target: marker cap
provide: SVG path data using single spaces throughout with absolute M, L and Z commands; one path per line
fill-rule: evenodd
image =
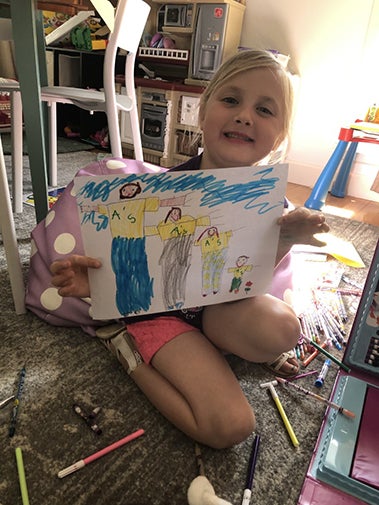
M 62 478 L 84 467 L 85 465 L 84 459 L 79 461 L 73 464 L 58 472 L 58 477 L 61 478 Z
M 322 368 L 317 378 L 314 383 L 315 386 L 318 387 L 322 387 L 324 383 L 325 379 L 326 376 L 331 363 L 330 359 L 326 359 Z

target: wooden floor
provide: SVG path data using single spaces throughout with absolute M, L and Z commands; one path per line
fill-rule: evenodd
M 379 203 L 367 200 L 360 199 L 349 196 L 342 198 L 334 197 L 329 194 L 326 200 L 326 208 L 329 208 L 328 212 L 344 217 L 350 218 L 354 220 L 374 225 L 379 226 Z M 286 193 L 289 200 L 296 206 L 303 206 L 311 192 L 311 188 L 305 187 L 297 184 L 289 183 L 288 184 Z

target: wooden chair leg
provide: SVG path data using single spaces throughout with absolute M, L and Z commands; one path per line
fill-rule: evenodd
M 48 211 L 47 190 L 47 168 L 45 138 L 45 120 L 40 95 L 40 87 L 47 84 L 46 64 L 42 66 L 42 53 L 45 59 L 45 49 L 41 42 L 43 38 L 43 30 L 42 13 L 37 13 L 34 2 L 23 2 L 22 9 L 17 1 L 10 2 L 17 71 L 23 100 L 23 110 L 26 136 L 28 144 L 30 167 L 37 222 L 41 221 L 46 215 Z

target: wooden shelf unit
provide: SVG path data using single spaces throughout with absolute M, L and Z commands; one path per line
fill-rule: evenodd
M 201 132 L 198 126 L 198 109 L 197 105 L 201 94 L 204 88 L 164 82 L 152 82 L 146 79 L 146 83 L 138 84 L 136 89 L 139 118 L 142 126 L 142 105 L 147 103 L 151 105 L 162 106 L 164 103 L 167 107 L 166 127 L 164 139 L 164 147 L 162 151 L 155 150 L 143 147 L 145 161 L 169 168 L 189 159 L 192 155 L 197 154 L 197 148 L 201 146 Z M 133 156 L 133 147 L 129 142 L 125 142 L 125 133 L 122 126 L 122 136 L 124 153 L 126 157 Z M 151 100 L 148 95 L 153 95 L 164 95 L 165 102 Z M 186 108 L 185 112 L 182 107 Z M 194 145 L 191 140 L 195 141 Z

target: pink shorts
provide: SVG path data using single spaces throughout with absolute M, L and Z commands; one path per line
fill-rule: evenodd
M 152 358 L 161 347 L 179 335 L 191 331 L 199 331 L 197 328 L 178 318 L 173 316 L 163 316 L 152 319 L 129 324 L 125 325 L 129 334 L 134 338 L 136 346 L 142 357 L 145 363 L 149 364 Z

